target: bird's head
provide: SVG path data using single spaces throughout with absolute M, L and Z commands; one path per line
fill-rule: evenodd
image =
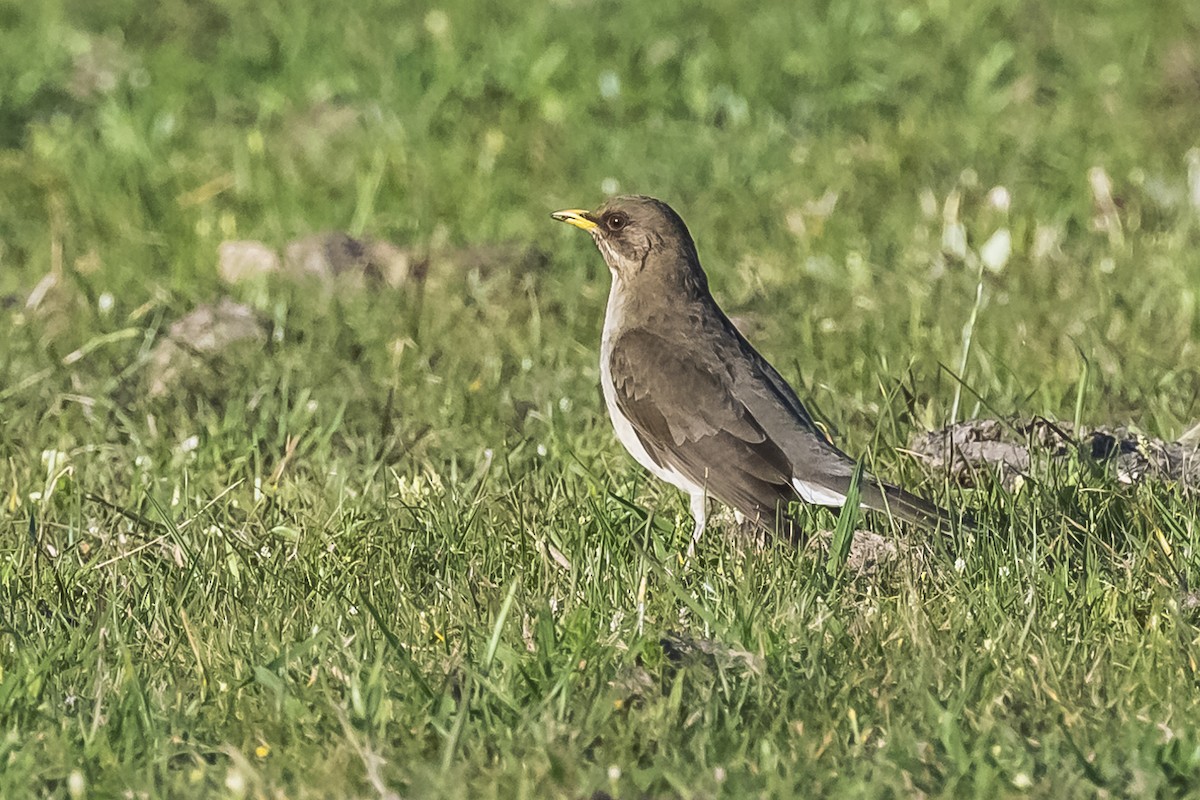
M 592 236 L 611 271 L 618 280 L 648 277 L 670 280 L 703 278 L 692 237 L 680 216 L 664 202 L 644 196 L 621 196 L 612 198 L 594 211 L 575 209 L 554 212 L 554 218 L 588 231 Z

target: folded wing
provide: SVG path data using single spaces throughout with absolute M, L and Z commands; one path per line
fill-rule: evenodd
M 695 483 L 705 487 L 709 494 L 763 526 L 774 530 L 786 504 L 795 499 L 789 460 L 746 407 L 730 393 L 730 375 L 713 371 L 713 363 L 699 364 L 685 350 L 643 330 L 634 328 L 621 336 L 612 346 L 610 369 L 618 407 L 632 425 L 646 451 L 659 465 L 678 471 Z

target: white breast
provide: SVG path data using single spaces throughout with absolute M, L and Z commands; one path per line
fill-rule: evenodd
M 671 468 L 658 465 L 644 447 L 631 423 L 617 405 L 611 373 L 611 358 L 614 332 L 618 323 L 620 311 L 614 297 L 616 289 L 614 276 L 614 284 L 608 300 L 601 345 L 600 362 L 601 385 L 608 413 L 618 440 L 638 463 L 660 479 L 690 494 L 703 493 L 703 488 Z

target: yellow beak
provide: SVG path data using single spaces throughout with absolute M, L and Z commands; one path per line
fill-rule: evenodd
M 599 226 L 587 216 L 588 211 L 580 209 L 570 209 L 552 213 L 552 217 L 557 220 L 562 221 L 577 227 L 586 231 L 591 231 Z

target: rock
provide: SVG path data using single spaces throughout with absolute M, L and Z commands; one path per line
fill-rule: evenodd
M 265 340 L 265 335 L 255 311 L 246 306 L 238 303 L 224 296 L 215 304 L 201 305 L 171 325 L 169 332 L 170 340 L 198 354 L 211 354 L 224 349 L 233 343 L 249 339 Z
M 150 397 L 162 396 L 179 383 L 193 377 L 211 378 L 211 366 L 232 347 L 247 344 L 261 347 L 266 341 L 266 331 L 256 313 L 251 308 L 222 297 L 217 303 L 201 305 L 171 325 L 166 336 L 158 342 L 151 354 L 148 370 Z
M 411 252 L 388 241 L 367 238 L 358 239 L 342 232 L 333 231 L 309 235 L 286 244 L 282 261 L 275 250 L 263 242 L 251 240 L 222 242 L 218 250 L 218 272 L 225 282 L 235 284 L 264 275 L 278 273 L 293 279 L 316 279 L 324 283 L 338 282 L 353 285 L 388 285 L 396 288 L 410 280 L 422 280 L 428 263 Z
M 973 486 L 980 484 L 977 473 L 984 466 L 995 469 L 1003 485 L 1012 491 L 1017 479 L 1027 473 L 1031 462 L 1029 449 L 1016 423 L 989 419 L 966 421 L 940 430 L 916 435 L 909 446 L 910 451 L 926 462 L 932 471 L 947 473 L 962 485 Z
M 263 242 L 251 240 L 222 242 L 218 250 L 218 272 L 225 283 L 236 284 L 263 275 L 275 273 L 297 280 L 314 278 L 324 283 L 352 286 L 374 286 L 385 285 L 395 288 L 410 283 L 419 284 L 424 281 L 433 262 L 446 274 L 476 273 L 486 276 L 502 274 L 512 276 L 543 271 L 551 260 L 543 249 L 513 244 L 484 244 L 465 247 L 436 247 L 430 256 L 385 240 L 366 237 L 358 238 L 337 230 L 308 235 L 294 240 L 285 245 L 282 260 L 275 250 Z
M 313 276 L 325 280 L 349 277 L 356 280 L 363 279 L 372 284 L 385 283 L 395 288 L 405 283 L 419 267 L 418 260 L 411 252 L 386 241 L 367 238 L 358 239 L 337 231 L 316 234 L 298 239 L 288 244 L 285 250 L 284 267 L 286 273 L 295 276 Z
M 1150 477 L 1177 481 L 1188 487 L 1200 487 L 1200 450 L 1196 446 L 1149 437 L 1123 427 L 1113 428 L 1101 427 L 1085 435 L 1082 446 L 1085 455 L 1097 462 L 1108 462 L 1114 467 L 1117 479 L 1124 484 L 1132 484 Z
M 944 473 L 962 485 L 979 485 L 981 474 L 995 474 L 1007 489 L 1014 490 L 1020 477 L 1029 477 L 1033 466 L 1040 459 L 1063 459 L 1075 453 L 1095 463 L 1114 467 L 1116 476 L 1122 483 L 1134 483 L 1150 477 L 1179 481 L 1189 487 L 1200 486 L 1200 453 L 1191 430 L 1174 444 L 1143 435 L 1124 427 L 1098 426 L 1077 440 L 1069 431 L 1070 425 L 1040 418 L 1025 420 L 1003 420 L 987 419 L 966 421 L 937 431 L 919 434 L 913 438 L 909 449 L 933 470 Z
M 235 284 L 266 274 L 278 272 L 280 268 L 280 260 L 278 254 L 262 242 L 254 241 L 225 241 L 220 244 L 218 250 L 218 273 L 225 282 Z

